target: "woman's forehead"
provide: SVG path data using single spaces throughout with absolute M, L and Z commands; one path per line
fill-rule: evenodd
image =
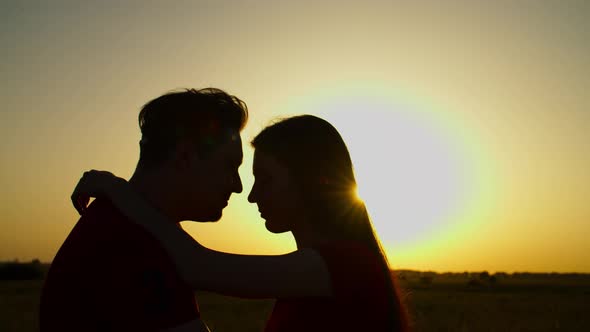
M 286 172 L 286 167 L 282 164 L 272 155 L 266 152 L 257 149 L 254 153 L 253 166 L 254 173 L 261 171 L 267 171 L 265 172 L 274 171 L 280 172 L 282 171 Z

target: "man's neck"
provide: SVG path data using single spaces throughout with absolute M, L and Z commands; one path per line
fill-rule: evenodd
M 177 214 L 172 201 L 171 200 L 174 194 L 168 193 L 167 181 L 164 180 L 162 176 L 155 171 L 146 171 L 136 170 L 135 172 L 128 182 L 150 205 L 172 221 L 176 223 L 180 222 L 181 218 Z

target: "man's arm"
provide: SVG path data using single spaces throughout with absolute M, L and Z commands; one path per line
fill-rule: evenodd
M 140 225 L 160 241 L 163 246 L 173 259 L 180 274 L 194 289 L 210 291 L 227 295 L 250 298 L 278 298 L 323 297 L 332 295 L 331 276 L 323 257 L 314 249 L 306 248 L 284 255 L 240 255 L 225 253 L 205 248 L 141 197 L 124 179 L 118 178 L 107 172 L 96 172 L 83 176 L 72 197 L 75 202 L 80 192 L 88 191 L 91 196 L 98 195 L 107 196 L 119 210 L 131 220 Z

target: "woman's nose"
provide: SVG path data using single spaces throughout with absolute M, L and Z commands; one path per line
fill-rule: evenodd
M 248 201 L 251 203 L 256 203 L 255 191 L 255 187 L 253 186 L 248 196 Z

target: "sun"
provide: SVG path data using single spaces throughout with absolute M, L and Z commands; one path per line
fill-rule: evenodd
M 316 103 L 311 111 L 326 119 L 338 129 L 349 149 L 354 164 L 357 181 L 357 194 L 360 200 L 365 201 L 374 226 L 385 245 L 392 247 L 409 244 L 413 245 L 427 240 L 447 227 L 465 199 L 468 190 L 465 178 L 468 171 L 457 144 L 434 119 L 429 119 L 427 114 L 388 102 L 371 99 L 341 97 L 336 99 L 328 99 Z

